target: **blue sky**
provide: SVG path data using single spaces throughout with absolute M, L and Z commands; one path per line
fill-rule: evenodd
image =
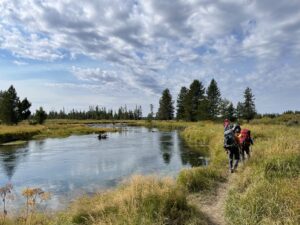
M 75 1 L 65 0 L 1 0 L 0 5 L 0 89 L 5 90 L 13 83 L 21 97 L 27 97 L 33 104 L 33 109 L 42 106 L 46 109 L 87 109 L 89 105 L 98 105 L 113 109 L 126 104 L 129 108 L 141 104 L 145 115 L 149 110 L 149 105 L 154 104 L 156 110 L 163 89 L 169 88 L 175 100 L 181 87 L 188 86 L 195 79 L 199 79 L 206 87 L 213 77 L 217 81 L 223 97 L 235 103 L 243 99 L 243 92 L 248 85 L 253 91 L 258 112 L 280 112 L 300 109 L 300 2 L 296 0 L 283 1 L 263 0 L 173 0 L 168 1 L 154 0 L 150 1 L 134 0 L 79 0 Z

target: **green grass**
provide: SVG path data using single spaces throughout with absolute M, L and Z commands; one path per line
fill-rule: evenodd
M 252 125 L 251 128 L 254 133 L 262 133 L 265 135 L 259 135 L 255 143 L 252 157 L 241 172 L 233 184 L 227 200 L 226 213 L 229 224 L 264 224 L 268 225 L 275 224 L 300 224 L 300 142 L 300 127 L 292 127 L 273 125 L 264 126 L 260 125 Z

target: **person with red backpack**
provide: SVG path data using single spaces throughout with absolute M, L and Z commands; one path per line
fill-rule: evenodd
M 247 154 L 247 158 L 250 158 L 250 146 L 253 145 L 253 139 L 251 137 L 251 131 L 248 129 L 242 129 L 238 137 L 239 137 L 239 139 L 241 151 L 242 160 L 245 160 L 245 153 Z

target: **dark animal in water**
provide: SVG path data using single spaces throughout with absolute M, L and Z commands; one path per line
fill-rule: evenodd
M 106 139 L 107 139 L 108 135 L 107 137 L 107 134 L 99 134 L 98 137 L 99 140 Z

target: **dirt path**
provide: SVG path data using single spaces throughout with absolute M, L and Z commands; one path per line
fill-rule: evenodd
M 202 212 L 207 219 L 209 225 L 224 225 L 226 224 L 225 219 L 225 201 L 229 190 L 229 186 L 233 178 L 234 174 L 231 174 L 228 178 L 227 182 L 223 183 L 221 183 L 217 190 L 215 194 L 211 195 L 202 195 L 204 194 L 196 195 L 192 196 L 190 201 Z

